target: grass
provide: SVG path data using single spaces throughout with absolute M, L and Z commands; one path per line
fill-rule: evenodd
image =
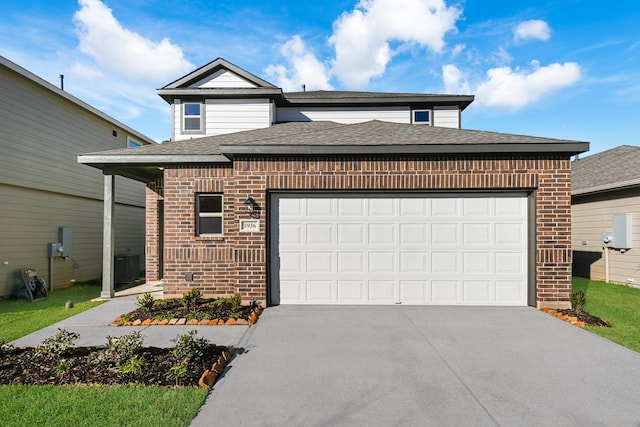
M 581 290 L 585 293 L 586 299 L 585 311 L 606 320 L 611 324 L 611 328 L 595 327 L 584 327 L 589 331 L 636 351 L 640 351 L 640 309 L 640 289 L 581 278 L 575 277 L 573 281 L 573 292 Z
M 0 386 L 0 417 L 3 425 L 14 426 L 62 426 L 85 425 L 94 427 L 105 426 L 188 426 L 207 396 L 208 389 L 196 388 L 125 387 L 57 386 Z
M 94 285 L 84 284 L 77 284 L 69 288 L 53 290 L 46 300 L 42 300 L 31 303 L 23 299 L 17 300 L 0 300 L 0 341 L 9 342 L 93 307 L 103 302 L 91 302 L 92 298 L 100 297 L 100 288 Z M 70 309 L 65 309 L 65 303 L 70 300 L 74 302 L 74 307 Z

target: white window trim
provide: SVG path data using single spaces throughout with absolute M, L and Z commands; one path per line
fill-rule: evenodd
M 224 230 L 224 199 L 223 194 L 217 193 L 196 193 L 196 237 L 218 237 L 223 236 Z M 200 196 L 210 197 L 216 196 L 220 198 L 221 208 L 221 212 L 212 212 L 200 213 Z M 217 217 L 221 218 L 221 233 L 200 233 L 200 218 L 206 218 Z
M 205 108 L 205 104 L 201 102 L 182 102 L 181 107 L 181 125 L 183 134 L 205 134 L 204 124 L 205 124 L 204 118 Z M 187 117 L 185 113 L 186 105 L 196 104 L 200 106 L 200 113 L 199 117 L 200 121 L 200 125 L 199 129 L 186 129 L 185 125 Z M 189 118 L 196 118 L 197 116 L 190 115 Z
M 411 110 L 411 122 L 412 124 L 421 125 L 425 125 L 429 126 L 432 125 L 433 119 L 433 110 L 431 109 L 418 109 L 416 110 Z M 415 120 L 415 113 L 417 113 L 418 112 L 428 112 L 429 114 L 429 121 L 427 122 L 421 122 L 423 121 L 417 122 Z

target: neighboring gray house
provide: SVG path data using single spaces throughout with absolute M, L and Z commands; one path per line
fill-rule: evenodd
M 245 301 L 256 300 L 269 304 L 348 304 L 528 305 L 568 308 L 571 290 L 570 157 L 588 150 L 587 142 L 582 142 L 461 129 L 461 113 L 473 100 L 474 96 L 320 91 L 289 93 L 220 58 L 157 91 L 173 108 L 173 144 L 80 154 L 77 161 L 115 174 L 131 177 L 147 184 L 147 280 L 163 279 L 165 296 L 177 296 L 196 287 L 209 297 L 239 293 Z M 114 292 L 105 279 L 102 295 L 109 298 Z M 112 181 L 104 180 L 108 191 Z
M 99 279 L 102 273 L 103 204 L 103 176 L 101 172 L 76 163 L 77 154 L 83 152 L 153 144 L 154 141 L 65 92 L 5 58 L 0 56 L 0 148 L 2 153 L 0 160 L 0 296 L 9 296 L 14 289 L 17 271 L 25 267 L 35 268 L 41 277 L 49 282 L 49 262 L 51 261 L 55 286 L 64 286 L 76 281 Z M 145 189 L 143 184 L 119 176 L 114 222 L 115 232 L 115 252 L 140 256 L 140 268 L 144 269 Z M 72 242 L 71 247 L 64 248 L 66 257 L 49 257 L 48 244 L 60 242 L 59 227 L 64 227 Z
M 572 162 L 572 224 L 573 274 L 576 276 L 640 286 L 640 147 L 624 145 L 619 147 L 586 157 Z M 603 233 L 607 233 L 608 240 L 605 244 Z

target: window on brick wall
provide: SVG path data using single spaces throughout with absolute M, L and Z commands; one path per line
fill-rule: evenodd
M 196 203 L 197 233 L 198 236 L 221 236 L 223 232 L 223 196 L 220 194 L 198 194 Z

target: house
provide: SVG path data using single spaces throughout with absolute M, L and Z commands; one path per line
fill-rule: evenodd
M 9 296 L 20 282 L 19 271 L 27 267 L 34 268 L 49 286 L 67 286 L 73 282 L 99 279 L 102 273 L 103 187 L 103 172 L 77 164 L 77 153 L 154 144 L 152 140 L 137 132 L 3 57 L 0 57 L 0 121 L 2 154 L 0 161 L 0 296 Z M 145 184 L 119 177 L 115 214 L 113 218 L 116 238 L 114 248 L 117 254 L 126 254 L 128 259 L 140 258 L 139 270 L 144 268 Z M 50 257 L 50 243 L 61 243 L 61 239 L 66 244 L 62 247 L 54 246 Z
M 632 285 L 640 285 L 640 232 L 637 226 L 640 215 L 640 147 L 624 145 L 577 160 L 572 162 L 572 246 L 574 254 L 573 265 L 574 275 L 592 279 Z
M 568 306 L 571 291 L 570 156 L 587 151 L 589 143 L 461 129 L 461 113 L 473 100 L 472 96 L 316 91 L 288 93 L 226 61 L 219 58 L 157 91 L 173 108 L 173 142 L 163 145 L 80 154 L 77 161 L 112 173 L 133 177 L 147 184 L 147 280 L 163 277 L 165 296 L 178 296 L 195 286 L 211 297 L 239 292 L 243 299 L 270 304 L 407 304 Z

